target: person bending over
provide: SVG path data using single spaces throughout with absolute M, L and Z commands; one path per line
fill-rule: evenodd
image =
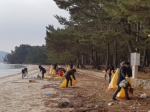
M 123 66 L 121 66 L 119 76 L 118 74 L 118 79 L 117 83 L 118 87 L 114 94 L 112 99 L 115 100 L 116 100 L 116 97 L 119 92 L 120 92 L 121 88 L 119 84 L 123 82 L 122 81 L 126 79 L 126 77 L 127 79 L 126 74 L 129 75 L 127 73 L 128 67 L 129 69 L 130 63 L 129 62 L 125 62 Z M 128 93 L 128 86 L 127 86 L 123 88 L 125 89 L 125 95 L 127 100 L 129 100 L 130 99 Z M 129 77 L 129 76 L 128 75 L 128 77 Z
M 40 64 L 39 66 L 40 72 L 42 72 L 42 79 L 44 78 L 44 74 L 46 73 L 45 67 L 44 69 Z
M 26 68 L 22 69 L 22 79 L 23 79 L 27 76 L 28 72 L 28 70 L 29 69 Z
M 76 69 L 72 69 L 68 71 L 67 71 L 65 75 L 66 81 L 67 79 L 66 86 L 67 88 L 68 86 L 68 84 L 70 80 L 70 84 L 72 87 L 72 83 L 71 74 L 74 80 L 76 80 L 75 76 L 74 75 L 74 74 L 76 71 Z

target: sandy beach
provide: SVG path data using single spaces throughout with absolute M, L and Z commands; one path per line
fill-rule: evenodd
M 132 112 L 132 111 L 136 112 L 140 110 L 143 112 L 147 112 L 150 108 L 150 103 L 149 98 L 145 99 L 142 99 L 139 97 L 141 93 L 146 93 L 149 97 L 150 93 L 148 90 L 141 90 L 135 87 L 135 91 L 133 96 L 131 96 L 132 100 L 129 101 L 120 99 L 119 101 L 112 101 L 111 99 L 113 92 L 107 90 L 108 85 L 108 81 L 106 81 L 103 79 L 99 77 L 91 76 L 81 73 L 77 72 L 76 76 L 78 83 L 75 87 L 71 88 L 59 88 L 59 86 L 64 79 L 58 80 L 50 79 L 38 80 L 34 80 L 37 82 L 31 83 L 30 84 L 29 79 L 23 79 L 21 78 L 21 74 L 18 74 L 1 78 L 0 79 L 0 112 L 112 112 L 116 111 L 117 112 L 121 112 L 120 109 L 124 112 Z M 29 71 L 28 75 L 31 76 L 39 73 L 39 70 L 37 66 L 33 66 L 33 69 Z M 44 66 L 47 70 L 47 75 L 49 72 L 49 66 Z M 109 105 L 107 104 L 111 102 L 114 104 L 112 106 L 108 106 Z M 46 97 L 45 94 L 50 94 Z M 105 100 L 102 103 L 101 100 Z M 138 103 L 136 101 L 137 99 Z
M 21 77 L 21 73 L 18 74 L 9 76 L 8 76 L 0 78 L 0 111 L 3 112 L 41 112 L 46 108 L 43 106 L 43 102 L 42 99 L 45 93 L 50 92 L 50 90 L 46 90 L 46 89 L 41 90 L 41 88 L 44 84 L 48 84 L 48 82 L 43 80 L 35 80 L 38 82 L 34 83 L 29 83 L 29 79 L 22 79 Z M 39 73 L 39 70 L 37 66 L 31 66 L 33 67 L 32 70 L 29 71 L 28 76 L 31 76 Z

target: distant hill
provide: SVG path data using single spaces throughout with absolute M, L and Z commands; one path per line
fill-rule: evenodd
M 4 58 L 7 53 L 8 55 L 8 52 L 0 51 L 0 62 L 3 62 L 3 58 Z

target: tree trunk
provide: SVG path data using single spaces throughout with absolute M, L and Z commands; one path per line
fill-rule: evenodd
M 77 68 L 79 68 L 79 62 L 77 57 Z
M 93 62 L 95 62 L 93 52 L 95 51 L 91 50 L 91 57 L 92 61 L 91 59 L 93 68 L 94 70 L 96 67 L 96 63 Z
M 82 54 L 82 63 L 84 66 L 84 56 Z
M 81 63 L 80 56 L 81 55 L 77 54 L 78 65 L 77 69 L 80 65 L 81 69 L 86 67 Z
M 147 49 L 146 61 L 146 67 L 149 67 L 149 51 Z
M 139 42 L 139 36 L 140 26 L 140 22 L 138 22 L 137 24 L 137 28 L 136 41 L 138 45 Z M 139 48 L 137 46 L 136 48 L 136 52 L 139 52 Z
M 133 52 L 134 52 L 131 40 L 127 40 L 128 52 L 129 50 L 129 55 Z M 130 36 L 131 34 L 131 24 L 128 24 L 128 32 L 127 32 Z M 130 56 L 129 59 L 130 61 Z
M 132 45 L 132 42 L 129 40 L 127 40 L 127 44 L 130 55 L 133 51 L 134 52 Z
M 92 56 L 90 56 L 87 54 L 81 54 L 87 56 L 91 59 L 91 60 L 94 67 L 98 69 L 98 67 L 96 67 L 96 63 L 94 59 L 93 60 Z M 100 68 L 100 67 L 99 66 L 99 68 Z
M 106 69 L 109 65 L 110 61 L 109 56 L 110 58 L 110 52 L 109 43 L 107 43 L 107 54 L 106 65 Z
M 100 68 L 99 64 L 97 51 L 95 51 L 96 55 L 96 67 L 99 71 L 100 69 Z
M 117 38 L 114 42 L 115 50 L 114 49 L 115 52 L 113 56 L 113 59 L 114 67 L 118 68 L 117 67 L 118 63 L 117 52 Z
M 147 48 L 145 48 L 144 51 L 143 61 L 142 66 L 143 68 L 145 66 L 147 54 Z

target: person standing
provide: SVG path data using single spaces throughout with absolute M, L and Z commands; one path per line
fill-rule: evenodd
M 22 79 L 24 79 L 25 75 L 25 69 L 22 69 Z
M 40 64 L 39 66 L 40 72 L 42 72 L 42 79 L 44 78 L 44 74 L 46 73 L 45 67 L 44 69 Z
M 109 84 L 111 82 L 112 72 L 114 73 L 114 69 L 113 65 L 110 65 L 106 70 L 106 72 L 109 76 Z
M 66 81 L 67 79 L 66 86 L 67 88 L 68 86 L 69 80 L 70 82 L 70 86 L 72 86 L 72 83 L 71 74 L 74 80 L 76 80 L 75 76 L 74 75 L 74 74 L 76 71 L 76 69 L 72 69 L 68 71 L 67 71 L 65 75 Z
M 58 70 L 58 66 L 56 62 L 53 66 L 56 71 Z
M 70 66 L 70 69 L 73 69 L 73 64 L 71 62 L 69 66 Z
M 118 80 L 117 83 L 118 87 L 114 94 L 113 93 L 113 98 L 111 99 L 116 100 L 116 97 L 119 92 L 120 92 L 121 88 L 119 85 L 121 81 L 125 80 L 126 78 L 127 80 L 126 73 L 128 76 L 127 71 L 128 67 L 129 69 L 130 63 L 129 62 L 125 62 L 124 65 L 123 64 L 120 68 L 120 72 L 118 76 Z M 128 93 L 128 86 L 127 86 L 123 88 L 125 89 L 125 95 L 127 100 L 129 100 L 130 99 Z

